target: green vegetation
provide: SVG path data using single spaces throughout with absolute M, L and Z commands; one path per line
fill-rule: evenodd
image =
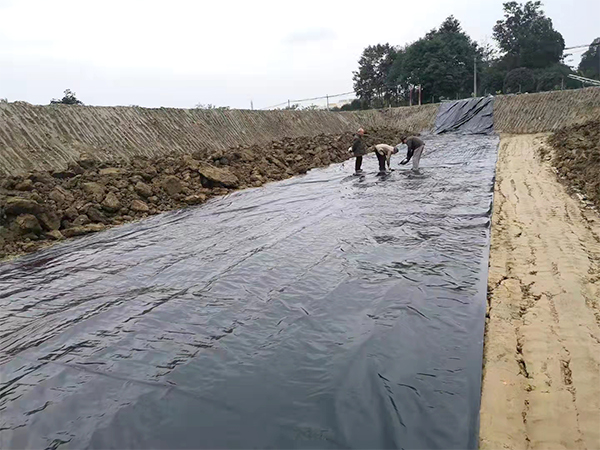
M 504 16 L 493 28 L 493 37 L 497 46 L 481 45 L 470 38 L 456 18 L 449 16 L 439 27 L 432 30 L 416 41 L 405 46 L 393 46 L 387 43 L 367 47 L 363 52 L 353 77 L 355 92 L 358 98 L 348 109 L 380 108 L 386 106 L 399 106 L 408 104 L 410 88 L 421 85 L 423 103 L 473 96 L 474 72 L 474 63 L 477 71 L 477 95 L 504 93 L 534 92 L 581 87 L 580 83 L 567 78 L 574 70 L 563 63 L 565 44 L 561 33 L 554 29 L 552 20 L 544 15 L 541 1 L 529 1 L 523 4 L 512 1 L 504 4 Z M 598 59 L 600 55 L 599 46 L 593 43 L 585 54 L 579 67 L 580 74 L 596 78 L 600 65 Z

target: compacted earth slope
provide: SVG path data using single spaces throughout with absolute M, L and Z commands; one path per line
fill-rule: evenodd
M 548 154 L 547 135 L 515 135 L 502 137 L 499 150 L 493 214 L 488 292 L 488 314 L 484 358 L 480 435 L 480 447 L 484 449 L 600 449 L 600 220 L 596 211 L 586 206 L 557 180 L 556 169 L 539 157 L 540 152 Z M 557 132 L 550 140 L 556 147 L 552 160 L 561 176 L 592 198 L 598 193 L 593 183 L 599 180 L 597 147 L 585 135 L 594 135 L 593 125 Z

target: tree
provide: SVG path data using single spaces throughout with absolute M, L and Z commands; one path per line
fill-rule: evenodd
M 406 48 L 396 49 L 396 55 L 393 63 L 389 70 L 386 83 L 389 87 L 393 106 L 399 106 L 408 104 L 408 100 L 410 85 L 407 72 L 405 70 Z
M 529 1 L 522 5 L 514 1 L 504 3 L 504 20 L 499 20 L 493 28 L 493 36 L 503 53 L 503 58 L 508 64 L 509 70 L 519 67 L 536 68 L 544 68 L 556 64 L 561 61 L 565 45 L 562 35 L 553 28 L 552 20 L 544 15 L 541 9 L 542 3 L 538 1 Z
M 511 93 L 534 92 L 536 87 L 536 79 L 534 73 L 531 69 L 521 67 L 510 71 L 506 76 L 504 82 L 504 93 Z
M 600 36 L 592 42 L 587 51 L 582 55 L 582 58 L 578 68 L 579 71 L 583 76 L 591 78 L 598 78 L 600 81 Z
M 431 30 L 425 37 L 420 39 L 406 48 L 402 55 L 401 68 L 395 67 L 396 72 L 395 85 L 403 85 L 407 88 L 411 85 L 422 85 L 424 99 L 431 99 L 465 97 L 471 95 L 473 86 L 473 68 L 474 58 L 481 62 L 482 52 L 478 45 L 463 31 L 458 20 L 451 15 L 441 25 L 438 29 Z
M 367 47 L 363 52 L 359 61 L 359 71 L 353 72 L 354 90 L 357 96 L 362 100 L 371 105 L 375 103 L 383 104 L 387 99 L 388 103 L 394 93 L 389 89 L 388 80 L 388 73 L 394 61 L 396 51 L 393 47 L 386 43 Z
M 64 90 L 64 94 L 63 98 L 59 100 L 57 99 L 53 99 L 51 100 L 51 104 L 55 104 L 78 105 L 83 105 L 83 102 L 76 98 L 76 94 L 69 89 Z
M 480 79 L 479 94 L 484 95 L 500 93 L 503 91 L 505 78 L 507 73 L 496 61 L 482 68 L 481 78 Z
M 556 65 L 543 69 L 538 69 L 535 74 L 536 78 L 536 92 L 564 89 L 571 89 L 579 87 L 580 83 L 569 78 L 568 75 L 573 73 L 570 67 L 564 64 L 554 64 Z

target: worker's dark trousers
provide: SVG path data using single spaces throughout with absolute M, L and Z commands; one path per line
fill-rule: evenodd
M 355 171 L 357 171 L 361 170 L 361 168 L 363 157 L 359 155 L 360 156 L 356 156 L 355 167 Z
M 375 152 L 376 155 L 378 160 L 379 166 L 379 171 L 381 172 L 385 172 L 386 168 L 386 158 L 385 156 L 380 154 L 377 152 Z

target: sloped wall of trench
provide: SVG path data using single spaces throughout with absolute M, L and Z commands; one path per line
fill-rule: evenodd
M 99 160 L 107 160 L 174 153 L 189 153 L 229 148 L 238 145 L 264 144 L 283 137 L 314 136 L 323 133 L 332 134 L 352 131 L 360 127 L 394 126 L 417 131 L 431 128 L 437 111 L 437 105 L 376 111 L 348 112 L 342 113 L 323 111 L 260 111 L 238 110 L 154 109 L 126 107 L 50 106 L 38 106 L 19 102 L 0 105 L 0 173 L 17 174 L 33 170 L 59 170 L 85 153 Z
M 415 131 L 432 130 L 439 107 L 439 104 L 353 112 L 301 111 L 264 111 L 230 110 L 223 111 L 167 108 L 153 109 L 130 107 L 38 106 L 18 102 L 0 104 L 0 173 L 18 174 L 33 170 L 59 170 L 85 153 L 99 160 L 107 160 L 174 153 L 189 153 L 229 148 L 238 145 L 264 144 L 283 137 L 315 136 L 321 133 L 333 134 L 351 131 L 359 127 L 370 128 L 383 126 Z M 553 131 L 563 127 L 600 119 L 600 88 L 583 89 L 532 94 L 497 96 L 494 105 L 494 127 L 496 132 L 515 133 L 533 133 Z

